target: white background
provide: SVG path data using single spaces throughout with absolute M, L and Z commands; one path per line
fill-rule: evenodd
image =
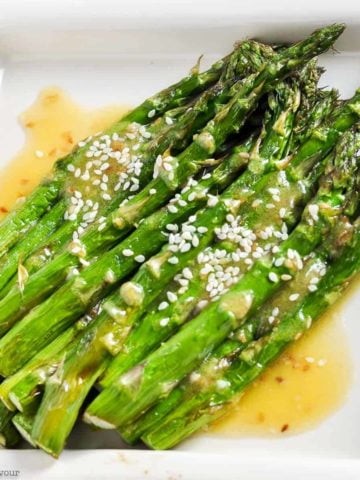
M 329 53 L 321 61 L 329 69 L 322 82 L 339 88 L 343 96 L 349 96 L 360 83 L 360 2 L 342 1 L 333 5 L 323 1 L 195 1 L 104 1 L 48 1 L 0 0 L 0 166 L 4 164 L 17 150 L 23 139 L 16 118 L 34 99 L 42 87 L 55 84 L 63 88 L 83 105 L 98 106 L 113 103 L 135 104 L 186 73 L 201 53 L 205 53 L 207 63 L 230 49 L 234 41 L 251 36 L 272 41 L 297 40 L 318 27 L 334 21 L 345 21 L 349 26 L 337 46 L 342 55 Z M 118 450 L 121 446 L 116 433 L 92 434 L 83 426 L 71 439 L 68 449 L 57 462 L 39 451 L 0 451 L 0 469 L 21 470 L 21 479 L 152 479 L 229 480 L 236 479 L 253 480 L 290 478 L 294 480 L 307 479 L 347 480 L 360 478 L 360 383 L 356 378 L 349 399 L 338 412 L 313 431 L 284 439 L 222 439 L 203 435 L 185 442 L 178 450 L 170 452 L 153 452 L 141 450 Z M 356 295 L 344 308 L 343 314 L 350 336 L 356 373 L 360 371 L 360 329 L 358 318 L 360 295 Z M 74 450 L 89 445 L 102 450 Z

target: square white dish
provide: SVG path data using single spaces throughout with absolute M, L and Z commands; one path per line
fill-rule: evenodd
M 330 52 L 320 62 L 328 69 L 322 82 L 338 88 L 344 97 L 349 96 L 360 83 L 360 6 L 348 0 L 335 7 L 323 2 L 303 1 L 300 6 L 284 2 L 257 1 L 255 5 L 245 2 L 176 2 L 169 4 L 164 1 L 123 3 L 114 1 L 58 1 L 54 2 L 38 1 L 3 0 L 0 4 L 0 138 L 2 151 L 0 166 L 5 165 L 23 143 L 23 135 L 16 118 L 34 99 L 42 87 L 57 84 L 83 105 L 92 107 L 115 103 L 135 104 L 161 88 L 183 76 L 202 52 L 206 55 L 204 66 L 230 49 L 234 41 L 248 36 L 273 41 L 290 41 L 299 39 L 318 27 L 334 21 L 345 21 L 349 26 L 337 45 L 341 55 Z M 0 471 L 19 470 L 18 478 L 31 479 L 93 478 L 217 480 L 224 475 L 229 479 L 277 479 L 291 475 L 292 479 L 360 479 L 360 380 L 355 378 L 347 402 L 333 415 L 315 429 L 295 436 L 276 439 L 216 437 L 204 434 L 189 440 L 172 452 L 156 452 L 128 449 L 114 432 L 93 433 L 83 425 L 71 437 L 68 448 L 57 462 L 39 451 L 27 450 L 0 451 Z M 360 371 L 360 350 L 358 346 L 360 326 L 357 320 L 360 303 L 360 292 L 348 301 L 342 311 L 350 337 L 355 375 Z

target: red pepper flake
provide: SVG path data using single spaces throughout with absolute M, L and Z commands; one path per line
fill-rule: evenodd
M 283 433 L 288 430 L 289 426 L 288 424 L 284 424 L 281 429 L 281 433 Z
M 278 383 L 282 383 L 284 380 L 284 378 L 280 376 L 276 376 L 275 379 Z
M 7 213 L 9 212 L 7 208 L 3 206 L 0 206 L 0 212 L 3 213 Z

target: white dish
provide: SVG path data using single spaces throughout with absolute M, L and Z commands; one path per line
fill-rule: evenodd
M 94 106 L 116 103 L 136 104 L 147 96 L 179 78 L 193 65 L 201 52 L 206 54 L 204 65 L 229 50 L 235 40 L 250 36 L 277 41 L 295 40 L 309 33 L 316 27 L 335 21 L 347 21 L 348 28 L 337 46 L 342 55 L 326 54 L 320 62 L 328 68 L 322 82 L 339 88 L 343 96 L 349 96 L 360 83 L 360 6 L 348 1 L 334 7 L 323 1 L 313 4 L 309 1 L 294 3 L 257 1 L 255 5 L 236 1 L 191 3 L 135 2 L 125 5 L 116 1 L 88 2 L 61 2 L 2 0 L 0 7 L 0 77 L 1 83 L 0 116 L 1 166 L 5 165 L 23 143 L 23 134 L 16 121 L 17 115 L 32 102 L 42 87 L 55 84 L 63 88 L 83 105 Z M 294 479 L 360 479 L 360 380 L 356 378 L 347 401 L 342 408 L 312 431 L 281 439 L 239 438 L 226 439 L 205 434 L 189 440 L 173 452 L 155 452 L 126 449 L 115 432 L 93 433 L 82 425 L 70 439 L 68 448 L 57 462 L 39 451 L 0 451 L 0 471 L 18 470 L 20 479 L 58 479 L 62 478 L 97 479 L 218 479 L 223 476 L 230 480 L 236 478 L 276 480 L 289 475 Z M 355 372 L 360 372 L 360 325 L 357 318 L 360 305 L 360 293 L 347 301 L 342 313 L 349 331 Z

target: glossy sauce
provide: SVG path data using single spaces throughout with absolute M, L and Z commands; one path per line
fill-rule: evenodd
M 299 432 L 313 427 L 332 413 L 344 402 L 351 382 L 352 374 L 350 357 L 346 337 L 337 306 L 314 326 L 309 333 L 288 350 L 255 384 L 250 387 L 229 415 L 212 426 L 209 430 L 219 435 L 281 435 Z M 20 117 L 20 122 L 25 131 L 26 137 L 25 145 L 0 175 L 0 220 L 10 210 L 18 198 L 28 194 L 50 170 L 55 160 L 65 155 L 71 151 L 75 143 L 88 136 L 106 128 L 122 116 L 129 109 L 121 105 L 114 105 L 93 110 L 81 107 L 59 88 L 50 87 L 41 91 L 35 102 Z
M 296 342 L 249 388 L 227 416 L 214 423 L 210 428 L 210 432 L 226 436 L 274 436 L 295 434 L 315 427 L 338 409 L 346 401 L 353 375 L 351 356 L 346 333 L 341 315 L 341 306 L 355 289 L 353 285 L 359 287 L 359 278 L 357 278 L 345 293 L 344 298 L 324 315 L 304 336 Z
M 108 127 L 126 113 L 130 109 L 122 105 L 113 105 L 92 110 L 82 107 L 75 102 L 61 88 L 49 87 L 42 90 L 35 101 L 18 119 L 25 132 L 25 144 L 18 153 L 0 173 L 0 221 L 11 208 L 18 198 L 27 195 L 51 169 L 55 160 L 69 153 L 77 142 L 86 137 Z

